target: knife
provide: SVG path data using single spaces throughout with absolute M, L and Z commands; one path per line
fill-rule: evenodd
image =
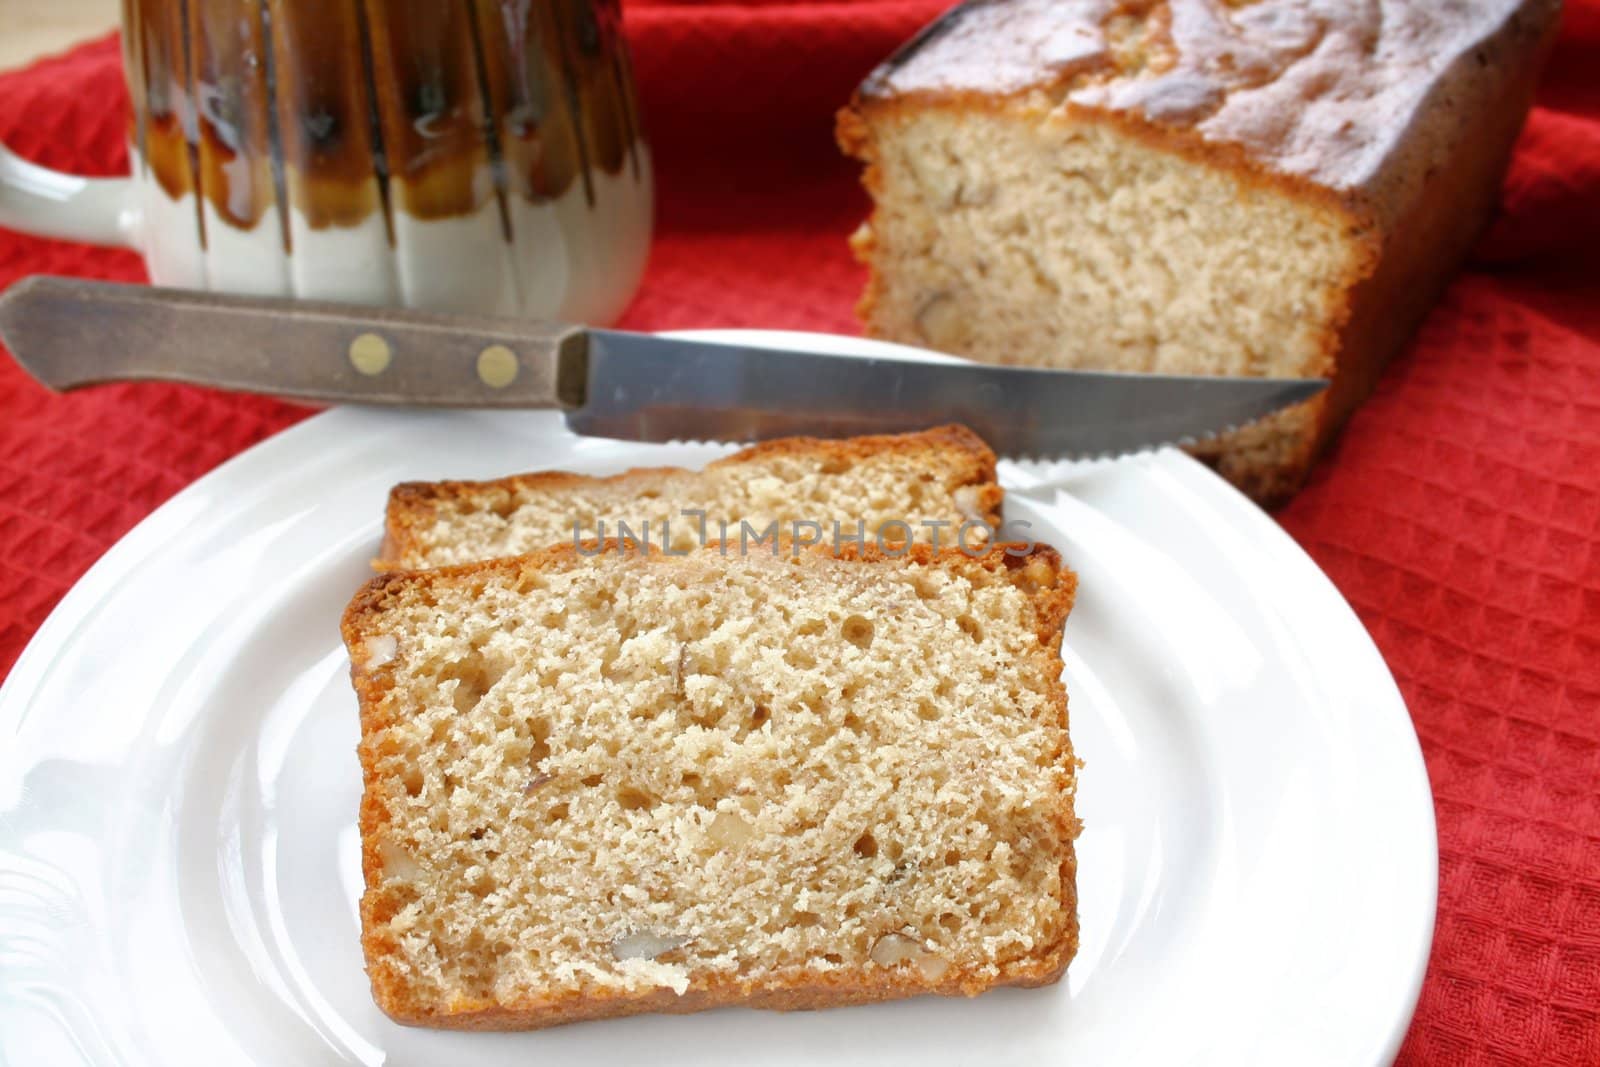
M 1006 457 L 1050 459 L 1111 455 L 1172 443 L 1191 443 L 1248 423 L 1322 391 L 1325 380 L 1201 377 L 1049 370 L 988 365 L 931 356 L 927 360 L 840 356 L 522 320 L 243 296 L 35 276 L 0 294 L 0 335 L 19 363 L 48 388 L 60 390 L 119 380 L 177 381 L 313 401 L 375 405 L 561 409 L 570 428 L 579 434 L 644 441 L 699 439 L 742 442 L 803 433 L 831 437 L 916 430 L 944 422 L 963 422 Z

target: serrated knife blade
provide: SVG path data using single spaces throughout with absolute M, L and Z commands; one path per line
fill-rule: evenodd
M 45 385 L 61 390 L 120 379 L 179 381 L 323 402 L 416 406 L 559 408 L 575 433 L 643 441 L 699 439 L 741 442 L 797 434 L 833 437 L 914 430 L 949 422 L 963 422 L 1006 457 L 1053 459 L 1120 453 L 1204 439 L 1313 397 L 1327 385 L 1324 380 L 1162 376 L 993 366 L 931 356 L 927 359 L 841 355 L 507 319 L 215 294 L 36 276 L 0 294 L 0 335 L 20 363 Z
M 939 422 L 967 424 L 1003 456 L 1051 459 L 1125 453 L 1159 445 L 1202 440 L 1312 397 L 1327 384 L 1323 380 L 1240 379 L 1051 370 L 998 366 L 935 358 L 846 357 L 715 342 L 683 340 L 592 329 L 589 348 L 591 387 L 583 407 L 568 414 L 569 425 L 581 434 L 651 441 L 697 438 L 744 441 L 804 433 L 832 437 L 922 429 Z

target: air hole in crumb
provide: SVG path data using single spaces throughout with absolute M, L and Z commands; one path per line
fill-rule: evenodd
M 924 698 L 918 702 L 918 717 L 924 721 L 935 721 L 941 717 L 941 712 L 938 706 L 931 700 Z
M 646 791 L 630 786 L 624 786 L 616 791 L 616 799 L 619 805 L 623 810 L 630 811 L 645 809 L 654 805 L 655 799 Z
M 875 837 L 868 831 L 860 835 L 853 845 L 854 852 L 859 856 L 866 858 L 875 857 L 878 853 L 878 846 Z
M 864 724 L 861 718 L 852 711 L 847 713 L 843 721 L 845 729 L 858 733 L 862 732 Z
M 827 962 L 831 964 L 838 965 L 842 964 L 843 960 L 842 956 L 836 953 L 826 953 L 822 958 Z
M 904 853 L 901 845 L 896 841 L 890 841 L 886 847 L 885 851 L 889 858 L 897 863 L 902 859 Z
M 815 913 L 806 911 L 795 912 L 793 924 L 800 927 L 815 927 L 820 925 L 821 919 L 819 915 Z
M 826 627 L 822 619 L 814 618 L 809 618 L 799 624 L 796 628 L 795 633 L 801 636 L 812 636 L 822 633 Z
M 483 689 L 468 678 L 464 678 L 456 684 L 456 692 L 452 698 L 458 712 L 465 713 L 477 707 L 479 701 L 483 700 Z
M 722 849 L 735 849 L 748 844 L 756 837 L 755 829 L 747 819 L 732 811 L 722 810 L 717 812 L 706 826 L 707 834 L 712 843 Z
M 830 475 L 840 474 L 850 470 L 851 465 L 849 460 L 841 456 L 833 456 L 824 460 L 819 469 L 821 474 Z
M 693 789 L 698 789 L 703 783 L 703 779 L 699 774 L 692 772 L 685 772 L 680 777 L 680 784 Z
M 505 494 L 495 499 L 490 508 L 495 515 L 502 519 L 509 518 L 517 509 L 517 502 L 511 494 Z
M 536 765 L 549 756 L 551 751 L 548 740 L 552 732 L 552 726 L 547 720 L 540 718 L 535 718 L 527 725 L 533 741 L 530 747 L 529 762 Z
M 421 793 L 424 785 L 424 778 L 420 769 L 414 765 L 408 765 L 401 772 L 401 779 L 408 795 L 415 797 Z
M 452 695 L 452 702 L 457 712 L 464 714 L 476 707 L 486 693 L 498 683 L 506 672 L 506 667 L 489 663 L 480 655 L 472 654 L 450 665 L 441 675 L 441 680 L 455 679 L 457 684 Z
M 962 859 L 961 852 L 954 850 L 950 850 L 945 853 L 943 860 L 946 867 L 958 866 Z
M 758 730 L 770 720 L 771 714 L 770 709 L 763 705 L 757 704 L 752 711 L 750 728 L 753 730 Z
M 592 788 L 600 785 L 603 780 L 603 776 L 599 774 L 592 774 L 584 777 L 580 780 L 582 785 Z
M 552 806 L 548 811 L 548 819 L 552 822 L 560 821 L 566 818 L 569 812 L 569 805 L 566 803 L 560 803 Z
M 982 627 L 978 620 L 969 614 L 963 614 L 956 620 L 959 628 L 976 642 L 981 642 L 984 636 Z
M 952 912 L 944 912 L 938 918 L 938 923 L 941 928 L 947 932 L 954 933 L 958 931 L 962 925 L 960 917 Z
M 860 648 L 865 649 L 871 645 L 874 637 L 874 626 L 872 621 L 860 615 L 852 615 L 843 620 L 841 634 L 846 640 Z
M 1025 881 L 1033 866 L 1030 857 L 1033 850 L 1020 848 L 1012 853 L 1008 865 L 1011 876 L 1019 881 Z

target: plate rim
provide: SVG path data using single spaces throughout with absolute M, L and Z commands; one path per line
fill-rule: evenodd
M 1418 925 L 1405 987 L 1407 995 L 1389 1011 L 1389 1031 L 1381 1046 L 1382 1063 L 1394 1060 L 1407 1036 L 1423 987 L 1436 927 L 1439 861 L 1436 812 L 1431 783 L 1415 725 L 1393 672 L 1352 605 L 1316 561 L 1276 520 L 1206 466 L 1178 449 L 1166 448 L 1142 455 L 1158 460 L 1191 488 L 1198 489 L 1254 542 L 1272 548 L 1283 562 L 1292 562 L 1316 593 L 1317 602 L 1299 607 L 1344 630 L 1367 657 L 1371 683 L 1380 687 L 1389 712 L 1402 718 L 1410 789 L 1420 788 L 1428 802 L 1409 813 L 1429 847 L 1425 855 L 1416 857 L 1419 885 L 1427 882 L 1425 920 Z M 167 533 L 211 491 L 249 473 L 252 466 L 276 469 L 275 455 L 304 438 L 336 433 L 339 423 L 375 409 L 337 405 L 317 412 L 237 453 L 183 487 L 124 533 L 73 583 L 29 639 L 0 686 L 0 739 L 16 736 L 28 719 L 29 699 L 75 631 L 83 626 L 121 578 L 137 569 L 154 548 L 164 545 Z M 909 357 L 949 356 L 867 338 L 793 330 L 708 329 L 669 331 L 674 334 L 735 343 L 815 343 L 840 355 L 867 354 Z M 1038 489 L 1063 484 L 1035 478 L 1033 484 L 1015 488 Z M 0 773 L 12 762 L 0 759 Z M 0 777 L 0 790 L 11 787 Z

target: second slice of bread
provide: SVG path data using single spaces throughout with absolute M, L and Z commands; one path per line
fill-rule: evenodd
M 564 545 L 517 559 L 379 577 L 356 596 L 342 622 L 362 714 L 363 945 L 376 1002 L 397 1021 L 455 1028 L 534 1028 L 584 1018 L 740 1004 L 778 1008 L 820 1007 L 931 993 L 971 995 L 999 984 L 1038 985 L 1058 979 L 1077 948 L 1073 801 L 1076 763 L 1069 740 L 1058 638 L 1076 583 L 1050 548 L 993 547 L 980 556 L 914 545 L 899 559 L 875 552 L 723 555 L 717 545 L 682 557 L 615 550 L 594 557 Z
M 618 521 L 636 535 L 648 529 L 652 544 L 660 546 L 663 521 L 677 549 L 738 536 L 741 519 L 759 533 L 775 520 L 787 536 L 796 522 L 813 522 L 830 539 L 835 521 L 847 535 L 863 528 L 870 541 L 885 523 L 905 523 L 914 541 L 931 541 L 925 522 L 940 522 L 940 544 L 955 545 L 963 522 L 999 526 L 1002 491 L 995 481 L 995 456 L 982 440 L 962 426 L 947 426 L 918 433 L 831 440 L 798 437 L 765 442 L 712 463 L 700 472 L 674 468 L 635 469 L 606 479 L 555 471 L 521 474 L 491 481 L 408 483 L 394 487 L 387 507 L 385 537 L 375 569 L 387 571 L 426 568 L 515 555 L 588 538 L 616 536 Z M 904 539 L 905 531 L 891 526 L 889 539 Z M 982 543 L 981 531 L 972 530 L 971 543 Z M 724 536 L 722 523 L 734 524 Z

